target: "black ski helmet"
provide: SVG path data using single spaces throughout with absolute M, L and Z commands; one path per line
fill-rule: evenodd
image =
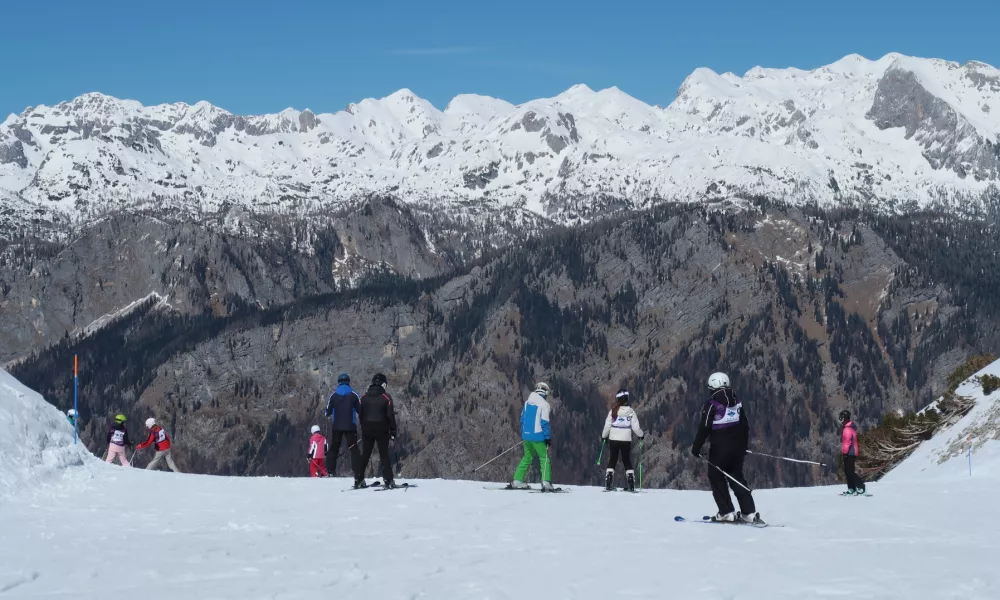
M 387 382 L 386 376 L 381 373 L 377 373 L 372 380 L 372 385 L 384 387 Z
M 620 404 L 628 404 L 630 399 L 629 393 L 624 387 L 617 392 L 616 397 L 616 401 Z
M 838 418 L 841 422 L 845 423 L 851 419 L 851 414 L 847 409 L 843 410 L 839 413 Z

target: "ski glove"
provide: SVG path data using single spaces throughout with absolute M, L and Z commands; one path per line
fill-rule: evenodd
M 551 439 L 546 439 L 545 442 L 545 444 L 548 448 L 551 444 Z
M 700 449 L 695 449 L 693 447 L 691 452 L 693 456 L 699 458 L 703 455 L 701 455 Z

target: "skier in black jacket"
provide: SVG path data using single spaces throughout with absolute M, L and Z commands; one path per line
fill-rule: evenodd
M 709 466 L 709 478 L 714 498 L 718 507 L 718 514 L 712 519 L 717 521 L 734 522 L 741 520 L 748 522 L 762 522 L 743 474 L 743 465 L 749 442 L 749 424 L 742 404 L 731 390 L 728 376 L 723 373 L 713 373 L 709 379 L 710 398 L 702 410 L 698 431 L 692 447 L 692 455 L 701 458 L 701 449 L 706 440 L 711 439 L 708 459 L 715 467 Z M 730 486 L 740 506 L 740 512 L 736 513 L 729 493 Z
M 342 440 L 346 442 L 351 455 L 351 471 L 357 473 L 361 454 L 358 442 L 357 424 L 360 407 L 360 396 L 350 387 L 350 379 L 348 373 L 343 373 L 338 376 L 338 386 L 330 396 L 324 414 L 331 418 L 331 440 L 330 449 L 326 459 L 326 467 L 330 475 L 334 474 Z
M 386 377 L 380 373 L 373 377 L 372 384 L 361 399 L 359 415 L 363 439 L 363 454 L 355 474 L 355 487 L 365 487 L 364 473 L 367 468 L 372 452 L 377 444 L 382 466 L 383 483 L 387 487 L 395 487 L 392 465 L 389 454 L 389 443 L 395 439 L 397 428 L 391 396 L 385 391 Z

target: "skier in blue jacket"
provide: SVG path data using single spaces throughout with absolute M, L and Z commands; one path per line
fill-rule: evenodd
M 336 462 L 342 440 L 346 441 L 351 453 L 351 473 L 356 472 L 360 458 L 360 449 L 358 443 L 357 425 L 360 408 L 360 396 L 350 387 L 350 376 L 346 373 L 341 373 L 338 377 L 338 385 L 329 398 L 324 415 L 330 417 L 332 427 L 330 448 L 327 454 L 327 469 L 331 477 L 335 474 Z

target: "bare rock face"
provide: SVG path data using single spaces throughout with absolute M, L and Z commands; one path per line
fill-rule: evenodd
M 703 470 L 688 454 L 709 373 L 728 371 L 739 396 L 752 408 L 753 438 L 780 454 L 827 461 L 837 452 L 836 412 L 849 406 L 867 428 L 888 411 L 922 407 L 950 368 L 973 348 L 1000 342 L 1000 305 L 990 291 L 995 277 L 982 270 L 1000 251 L 981 228 L 948 222 L 935 215 L 916 225 L 910 217 L 898 220 L 751 205 L 707 208 L 668 206 L 591 226 L 526 239 L 450 274 L 417 280 L 385 273 L 352 289 L 302 295 L 284 304 L 233 303 L 231 312 L 186 314 L 161 302 L 151 302 L 75 341 L 62 342 L 14 366 L 14 374 L 59 405 L 69 402 L 72 388 L 49 374 L 75 352 L 85 358 L 85 440 L 96 440 L 105 416 L 124 410 L 133 421 L 151 414 L 168 424 L 187 468 L 201 473 L 302 475 L 301 447 L 311 424 L 325 425 L 320 413 L 338 373 L 347 371 L 361 393 L 375 372 L 386 373 L 401 427 L 397 447 L 404 477 L 461 477 L 517 441 L 519 408 L 535 380 L 553 385 L 554 477 L 561 482 L 592 483 L 601 475 L 593 464 L 596 440 L 616 389 L 627 386 L 647 435 L 644 458 L 646 480 L 651 486 L 705 487 Z M 799 485 L 831 481 L 832 474 L 748 460 L 754 485 Z M 215 257 L 217 278 L 233 288 L 273 285 L 292 265 L 247 254 L 277 272 L 265 280 Z M 483 478 L 508 480 L 517 457 L 484 468 Z M 390 215 L 373 213 L 367 231 L 376 237 Z M 944 268 L 930 257 L 946 251 L 960 268 Z M 362 232 L 364 213 L 348 229 Z
M 881 129 L 904 127 L 907 139 L 912 138 L 923 147 L 923 155 L 934 169 L 950 169 L 963 178 L 969 176 L 982 180 L 993 180 L 1000 176 L 1000 140 L 985 139 L 969 121 L 944 100 L 930 93 L 913 72 L 894 64 L 879 81 L 873 104 L 866 116 Z M 980 78 L 972 78 L 981 86 L 989 83 L 980 73 Z

